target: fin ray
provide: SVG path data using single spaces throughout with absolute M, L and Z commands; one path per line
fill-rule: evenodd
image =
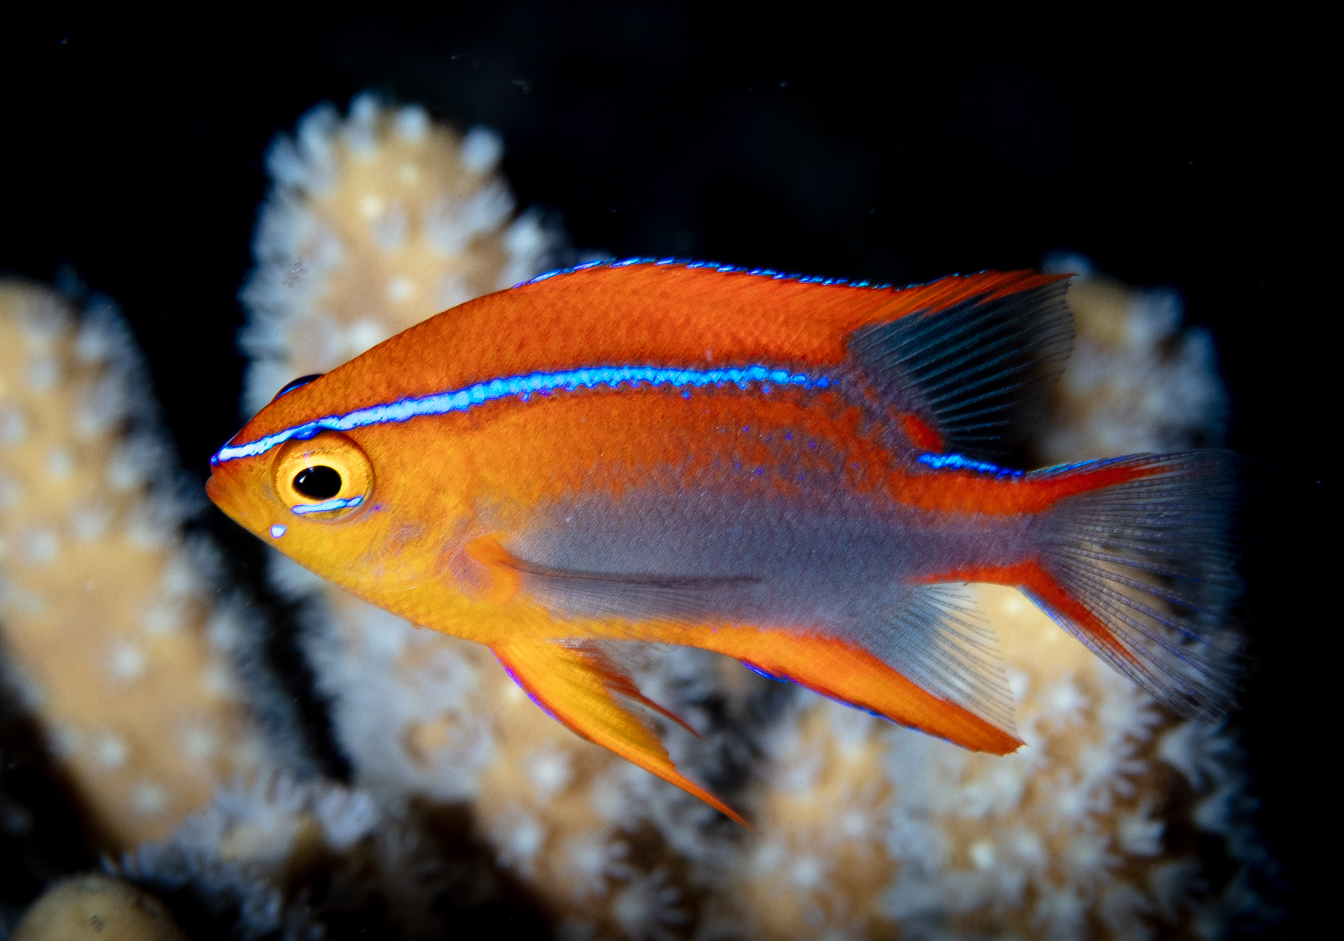
M 980 460 L 999 459 L 1026 433 L 1042 408 L 1048 386 L 1061 373 L 1073 340 L 1072 318 L 1064 301 L 1066 282 L 1047 276 L 1026 277 L 1005 274 L 1000 284 L 985 284 L 984 293 L 944 308 L 912 312 L 890 322 L 859 328 L 847 340 L 851 357 L 899 412 L 916 412 L 941 438 L 947 450 Z
M 819 633 L 743 628 L 698 631 L 690 644 L 725 654 L 766 675 L 786 678 L 833 699 L 901 724 L 932 734 L 969 749 L 997 754 L 1008 754 L 1022 745 L 1021 739 L 959 704 L 927 691 L 860 644 Z
M 1015 736 L 1014 703 L 998 648 L 996 631 L 980 617 L 971 598 L 957 585 L 900 586 L 887 618 L 875 625 L 866 625 L 856 633 L 863 645 L 893 669 L 932 694 L 960 706 L 1008 734 Z
M 581 620 L 608 617 L 670 624 L 666 640 L 734 654 L 713 638 L 718 634 L 762 638 L 772 662 L 784 664 L 779 671 L 757 660 L 760 651 L 749 650 L 739 658 L 769 673 L 778 672 L 824 694 L 907 725 L 934 722 L 929 730 L 966 746 L 990 751 L 1016 747 L 1014 704 L 998 651 L 995 631 L 979 618 L 970 599 L 955 585 L 890 585 L 864 609 L 840 623 L 819 626 L 812 630 L 766 628 L 762 631 L 725 624 L 723 613 L 735 590 L 761 588 L 760 579 L 741 577 L 651 577 L 559 570 L 505 555 L 502 548 L 497 552 L 523 581 L 524 590 L 562 618 Z M 816 677 L 814 665 L 786 656 L 774 648 L 789 645 L 787 638 L 802 639 L 804 646 L 832 639 L 822 656 L 832 661 L 868 658 L 874 661 L 859 669 L 868 678 L 851 690 L 843 676 Z M 976 731 L 958 731 L 960 720 L 919 718 L 945 710 L 973 718 Z M 865 683 L 881 681 L 910 688 L 894 698 L 872 692 Z M 836 645 L 859 648 L 854 654 L 841 654 Z
M 1128 458 L 1116 463 L 1144 469 L 1145 475 L 1132 481 L 1073 497 L 1062 503 L 1053 518 L 1043 562 L 1060 586 L 1079 599 L 1083 608 L 1108 628 L 1120 650 L 1109 644 L 1088 644 L 1171 709 L 1187 716 L 1212 720 L 1230 707 L 1236 680 L 1240 639 L 1224 622 L 1241 589 L 1234 566 L 1241 538 L 1239 496 L 1249 463 L 1228 452 L 1207 451 Z
M 1140 455 L 1087 465 L 1086 469 L 1051 469 L 1030 476 L 1081 481 L 1092 474 L 1108 483 L 1062 496 L 1044 523 L 1042 541 L 1034 557 L 1018 563 L 945 572 L 929 581 L 986 581 L 1018 587 L 1061 626 L 1170 709 L 1186 717 L 1213 721 L 1231 706 L 1238 674 L 1241 638 L 1226 622 L 1241 589 L 1234 565 L 1243 538 L 1240 494 L 1251 463 L 1229 452 L 1211 450 L 1167 455 Z
M 633 681 L 594 645 L 568 645 L 555 642 L 520 640 L 498 645 L 492 650 L 514 680 L 550 715 L 580 736 L 606 748 L 708 804 L 749 829 L 746 820 L 705 789 L 680 774 L 651 725 L 629 707 L 650 709 L 691 729 L 682 719 L 643 696 Z

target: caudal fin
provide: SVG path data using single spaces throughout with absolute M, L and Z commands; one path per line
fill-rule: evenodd
M 1025 567 L 1022 588 L 1061 625 L 1172 710 L 1189 717 L 1215 719 L 1232 705 L 1240 640 L 1226 620 L 1241 587 L 1235 568 L 1242 535 L 1238 511 L 1248 462 L 1229 452 L 1201 451 L 1159 456 L 1138 456 L 1039 473 L 1043 476 L 1086 476 L 1123 481 L 1061 500 L 1048 520 L 1037 562 Z

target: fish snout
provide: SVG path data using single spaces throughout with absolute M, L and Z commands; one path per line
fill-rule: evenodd
M 222 488 L 214 474 L 212 473 L 205 483 L 205 488 L 207 496 L 215 505 L 220 505 L 223 495 Z
M 205 482 L 206 495 L 218 508 L 235 521 L 247 528 L 253 528 L 249 522 L 249 517 L 253 516 L 254 501 L 248 498 L 246 475 L 238 473 L 237 469 L 213 464 L 210 477 Z

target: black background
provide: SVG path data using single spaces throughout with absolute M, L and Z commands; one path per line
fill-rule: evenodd
M 0 42 L 4 58 L 0 271 L 50 282 L 63 264 L 120 302 L 148 356 L 153 380 L 184 463 L 203 477 L 208 456 L 237 429 L 242 360 L 233 345 L 257 208 L 268 187 L 261 160 L 270 140 L 321 99 L 345 107 L 353 93 L 372 88 L 461 126 L 489 124 L 506 139 L 503 169 L 521 205 L 549 209 L 576 247 L 621 255 L 680 255 L 848 278 L 909 282 L 980 268 L 1032 267 L 1055 248 L 1086 252 L 1101 270 L 1139 286 L 1174 285 L 1186 299 L 1189 321 L 1211 327 L 1233 396 L 1232 446 L 1277 468 L 1273 517 L 1249 560 L 1254 668 L 1236 718 L 1250 754 L 1260 826 L 1284 866 L 1280 898 L 1300 932 L 1331 864 L 1312 860 L 1311 847 L 1335 842 L 1336 714 L 1324 705 L 1338 605 L 1326 605 L 1336 477 L 1326 456 L 1337 427 L 1336 354 L 1325 325 L 1337 318 L 1334 238 L 1325 234 L 1337 200 L 1327 181 L 1325 137 L 1339 110 L 1328 101 L 1320 24 L 1253 21 L 1184 22 L 1138 13 L 1080 21 L 1077 11 L 987 22 L 965 9 L 935 20 L 895 12 L 879 22 L 824 4 L 801 16 L 748 17 L 716 6 L 573 3 L 450 8 L 431 18 L 382 16 L 314 4 L 292 14 L 229 11 L 210 19 L 90 19 L 62 13 L 4 27 Z

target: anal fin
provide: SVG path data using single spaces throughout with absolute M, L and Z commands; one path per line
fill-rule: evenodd
M 821 633 L 736 628 L 716 631 L 698 631 L 693 644 L 731 656 L 766 674 L 791 680 L 831 698 L 973 750 L 997 754 L 1011 754 L 1024 742 L 963 706 L 925 690 L 862 647 Z
M 465 548 L 467 555 L 490 574 L 486 599 L 502 605 L 521 590 L 562 617 L 579 618 L 616 617 L 635 621 L 670 618 L 683 621 L 708 620 L 724 599 L 738 596 L 754 587 L 760 580 L 745 576 L 707 577 L 689 575 L 592 572 L 555 568 L 515 557 L 501 544 L 496 533 L 473 539 Z
M 690 729 L 684 721 L 642 695 L 632 680 L 594 646 L 541 641 L 511 641 L 493 648 L 495 655 L 513 678 L 539 706 L 575 733 L 606 748 L 712 806 L 743 826 L 750 827 L 746 820 L 713 795 L 679 773 L 651 725 L 628 707 L 650 709 Z

